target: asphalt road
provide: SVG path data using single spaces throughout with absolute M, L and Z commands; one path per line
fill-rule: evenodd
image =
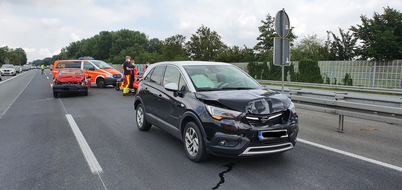
M 102 89 L 90 88 L 89 96 L 71 95 L 63 95 L 58 98 L 53 98 L 48 69 L 45 75 L 41 75 L 39 70 L 31 70 L 5 82 L 5 76 L 0 84 L 0 189 L 210 189 L 214 188 L 223 189 L 402 189 L 402 127 L 350 118 L 345 118 L 345 133 L 337 133 L 337 116 L 302 110 L 298 110 L 300 121 L 300 140 L 294 149 L 283 154 L 254 158 L 232 158 L 212 157 L 207 161 L 199 164 L 189 161 L 185 155 L 181 141 L 154 127 L 148 132 L 141 132 L 135 127 L 133 105 L 134 96 L 125 96 L 111 88 Z

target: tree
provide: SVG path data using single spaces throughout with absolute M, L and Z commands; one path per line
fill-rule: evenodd
M 81 43 L 80 41 L 76 41 L 78 42 L 73 42 L 67 47 L 66 48 L 67 53 L 66 54 L 66 58 L 69 59 L 75 59 L 77 58 Z
M 231 63 L 236 62 L 251 62 L 255 60 L 253 50 L 245 46 L 244 48 L 241 48 L 237 46 L 234 46 L 221 50 L 219 53 L 216 59 L 216 61 Z
M 387 60 L 402 59 L 402 14 L 396 10 L 389 7 L 385 7 L 383 15 L 375 12 L 372 19 L 366 18 L 368 17 L 362 15 L 361 17 L 362 24 L 356 26 L 352 26 L 350 30 L 353 31 L 355 36 L 360 40 L 362 45 L 359 47 L 358 52 L 362 59 Z
M 9 64 L 18 65 L 23 65 L 27 63 L 27 56 L 25 52 L 26 51 L 21 48 L 17 48 L 15 49 L 9 48 L 6 46 L 1 48 L 0 49 L 0 63 L 4 63 L 6 62 L 5 60 L 7 59 L 9 63 Z
M 19 65 L 23 65 L 27 63 L 27 56 L 25 50 L 21 48 L 17 48 L 12 52 L 16 54 L 16 57 L 17 59 L 15 63 Z
M 124 56 L 129 55 L 133 58 L 134 58 L 147 50 L 149 40 L 148 40 L 146 35 L 145 34 L 138 31 L 132 31 L 127 29 L 123 29 L 112 33 L 113 38 L 108 61 L 113 63 L 114 64 L 119 64 L 124 61 Z
M 161 54 L 162 43 L 158 38 L 154 38 L 150 40 L 149 40 L 148 44 L 147 49 L 148 52 L 157 54 Z
M 258 42 L 254 48 L 260 55 L 265 53 L 267 51 L 273 51 L 274 42 L 274 38 L 279 36 L 275 30 L 275 18 L 270 16 L 268 13 L 265 19 L 266 20 L 261 20 L 262 26 L 258 27 L 259 30 L 261 34 L 257 37 Z M 291 27 L 291 28 L 287 37 L 290 41 L 291 42 L 291 46 L 293 46 L 293 42 L 297 37 L 293 32 L 294 27 Z
M 295 72 L 291 70 L 291 81 L 299 82 L 318 83 L 323 83 L 323 79 L 321 75 L 320 69 L 317 61 L 309 59 L 303 59 L 299 61 L 298 72 Z
M 111 32 L 105 31 L 103 31 L 94 37 L 96 44 L 95 42 L 94 52 L 93 56 L 97 59 L 104 60 L 108 58 L 109 58 L 110 50 L 112 46 L 113 42 L 113 40 Z
M 337 37 L 333 32 L 329 32 L 328 35 L 330 35 L 331 34 L 334 40 L 330 41 L 328 38 L 327 45 L 328 50 L 329 48 L 330 60 L 351 60 L 355 58 L 356 54 L 355 50 L 356 48 L 357 38 L 355 38 L 353 34 L 349 33 L 352 31 L 345 32 L 340 28 L 339 27 L 339 32 L 341 37 Z
M 188 52 L 190 53 L 190 57 L 194 60 L 212 61 L 215 60 L 220 50 L 221 52 L 221 49 L 227 46 L 221 41 L 221 36 L 218 35 L 217 32 L 213 31 L 209 28 L 202 25 L 197 31 L 196 34 L 192 34 L 190 41 L 186 44 Z
M 75 59 L 79 59 L 77 58 L 87 56 L 94 57 L 95 57 L 95 49 L 99 49 L 97 48 L 96 47 L 96 41 L 94 37 L 90 38 L 81 40 L 81 45 L 80 45 L 77 53 Z
M 300 61 L 304 59 L 309 59 L 319 61 L 324 60 L 328 60 L 329 58 L 329 54 L 327 49 L 324 44 L 323 40 L 318 38 L 318 36 L 314 34 L 310 36 L 310 35 L 302 39 L 299 44 L 298 44 L 293 48 L 291 50 L 291 60 L 298 61 Z
M 52 60 L 52 58 L 48 57 L 42 60 L 44 61 L 42 63 L 46 66 L 47 66 L 53 63 Z
M 185 48 L 185 43 L 186 37 L 182 35 L 178 34 L 176 35 L 175 35 L 165 39 L 162 43 L 162 59 L 168 61 L 186 60 L 190 59 L 189 58 Z

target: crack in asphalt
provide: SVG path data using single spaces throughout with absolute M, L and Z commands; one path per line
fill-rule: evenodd
M 224 183 L 225 181 L 224 174 L 230 172 L 233 168 L 235 165 L 234 163 L 230 163 L 228 164 L 223 165 L 228 168 L 226 169 L 228 170 L 222 171 L 224 172 L 219 173 L 220 180 L 216 186 L 211 189 L 218 189 L 220 185 Z

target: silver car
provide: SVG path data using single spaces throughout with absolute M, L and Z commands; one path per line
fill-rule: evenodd
M 8 64 L 4 64 L 0 69 L 1 74 L 2 76 L 8 74 L 6 75 L 10 75 L 15 76 L 16 74 L 17 73 L 15 68 L 14 65 Z

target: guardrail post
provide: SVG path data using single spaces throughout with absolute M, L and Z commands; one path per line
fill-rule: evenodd
M 343 133 L 344 131 L 344 115 L 339 115 L 339 122 L 338 131 L 339 133 Z M 336 92 L 335 95 L 335 97 L 334 97 L 336 101 L 345 101 L 345 97 L 347 94 L 348 93 Z
M 339 122 L 338 131 L 339 133 L 343 133 L 344 131 L 344 115 L 339 115 Z
M 345 95 L 346 97 L 347 93 L 340 92 L 336 92 L 335 94 L 335 98 L 334 96 L 335 100 L 345 100 Z
M 289 94 L 292 95 L 301 95 L 303 94 L 299 91 L 302 89 L 298 88 L 289 88 Z

